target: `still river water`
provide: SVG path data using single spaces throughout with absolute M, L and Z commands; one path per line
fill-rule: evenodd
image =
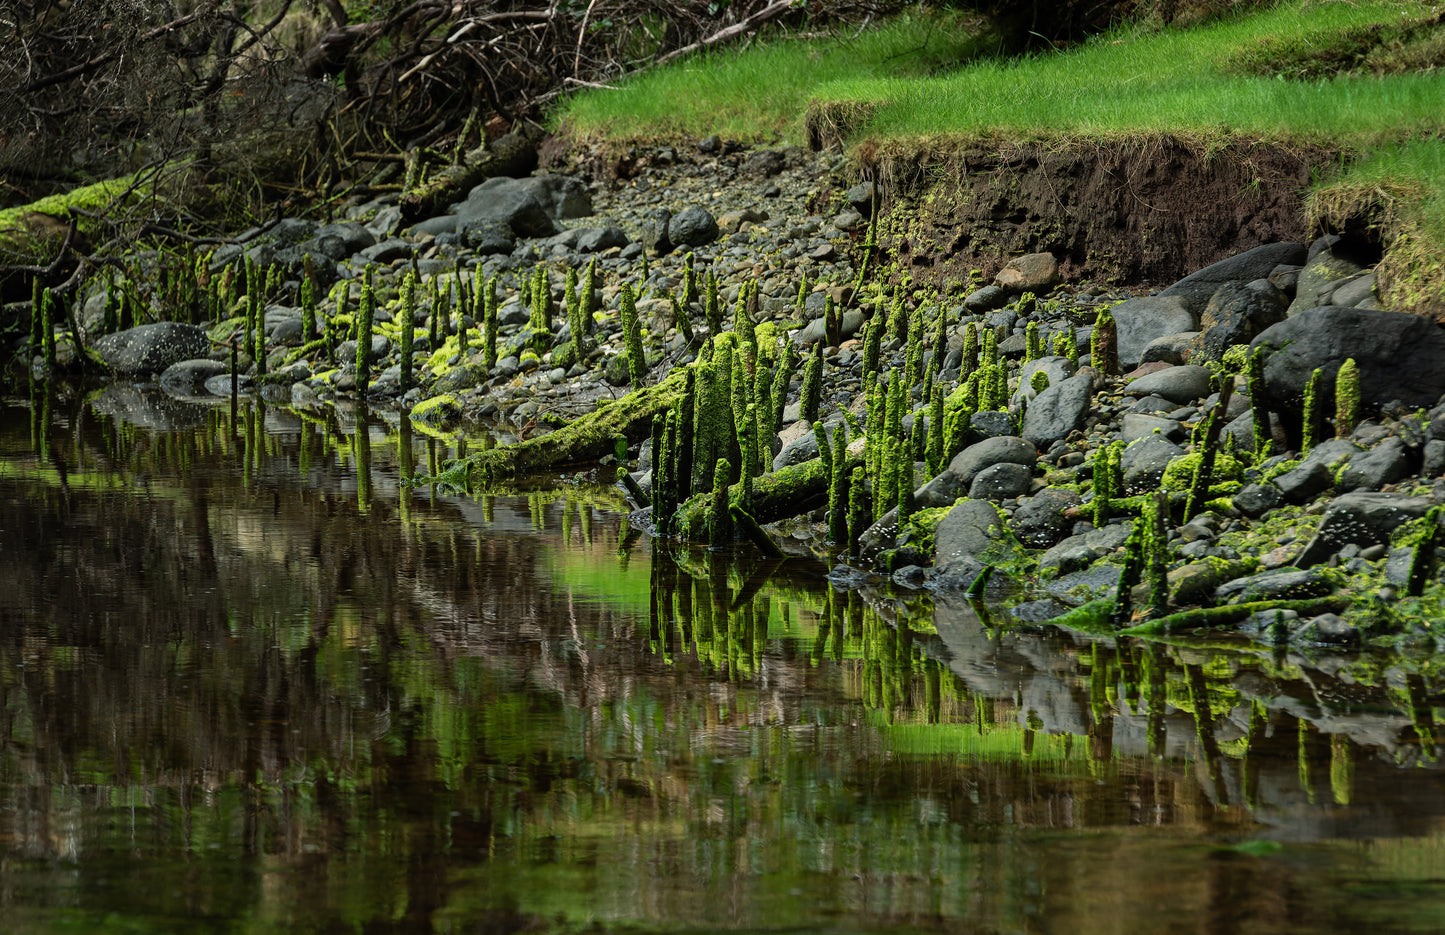
M 578 477 L 553 478 L 476 497 L 398 482 L 463 450 L 387 414 L 195 405 L 116 385 L 96 392 L 0 399 L 0 932 L 787 932 L 1134 933 L 1435 932 L 1445 929 L 1445 683 L 1428 660 L 1270 654 L 1246 647 L 1092 642 L 1063 634 L 1004 632 L 961 605 L 908 592 L 832 591 L 821 563 L 669 549 L 629 532 L 618 492 Z

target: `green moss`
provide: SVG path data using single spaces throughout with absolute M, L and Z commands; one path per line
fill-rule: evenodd
M 1163 472 L 1162 483 L 1165 488 L 1174 491 L 1187 491 L 1191 484 L 1193 475 L 1203 456 L 1203 451 L 1195 451 L 1175 459 L 1168 464 Z M 1219 451 L 1215 456 L 1211 479 L 1215 485 L 1221 485 L 1229 481 L 1238 481 L 1243 477 L 1244 465 L 1239 460 Z

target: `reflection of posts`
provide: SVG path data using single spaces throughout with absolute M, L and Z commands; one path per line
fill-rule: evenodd
M 357 483 L 357 501 L 359 513 L 365 514 L 369 511 L 372 497 L 370 440 L 366 417 L 366 410 L 364 406 L 358 408 L 353 444 L 356 465 Z

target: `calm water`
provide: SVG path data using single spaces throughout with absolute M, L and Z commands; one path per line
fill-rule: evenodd
M 620 495 L 578 476 L 472 497 L 398 482 L 460 453 L 459 443 L 374 414 L 196 406 L 114 386 L 91 394 L 0 399 L 0 932 L 476 932 L 665 931 L 1150 933 L 1433 932 L 1445 929 L 1445 799 L 1441 682 L 1429 660 L 1269 655 L 1245 647 L 1091 642 L 1063 635 L 1009 634 L 981 622 L 971 609 L 908 593 L 832 592 L 818 563 L 660 548 L 629 532 Z

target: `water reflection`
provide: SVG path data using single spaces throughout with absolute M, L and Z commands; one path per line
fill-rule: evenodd
M 321 415 L 244 403 L 234 413 L 114 385 L 88 397 L 36 391 L 0 413 L 0 780 L 0 907 L 7 931 L 448 931 L 717 929 L 1158 932 L 1431 931 L 1440 928 L 1445 857 L 1438 745 L 1439 682 L 1429 662 L 1300 656 L 1008 632 L 982 624 L 971 606 L 903 593 L 831 591 L 813 564 L 652 546 L 628 524 L 620 494 L 575 476 L 467 497 L 409 482 L 419 469 L 432 476 L 466 444 L 378 412 L 331 410 Z

